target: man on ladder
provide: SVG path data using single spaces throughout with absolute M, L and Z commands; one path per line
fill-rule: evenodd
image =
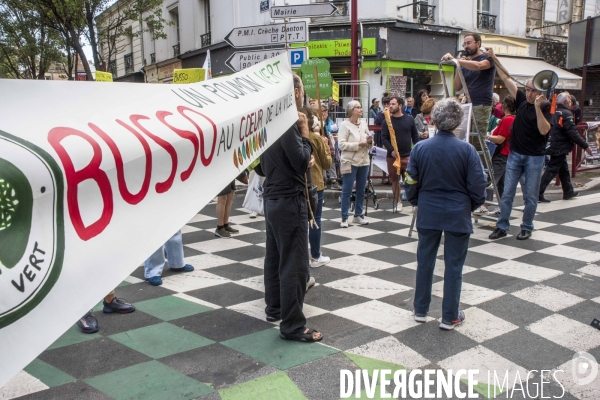
M 493 95 L 494 81 L 496 70 L 493 59 L 481 50 L 482 43 L 480 35 L 473 33 L 465 35 L 464 39 L 462 56 L 457 61 L 461 68 L 470 98 L 472 105 L 474 119 L 471 130 L 471 135 L 476 136 L 478 133 L 485 136 L 493 106 Z M 482 152 L 483 150 L 479 140 L 470 140 L 478 152 L 481 156 L 482 164 L 486 165 Z M 454 87 L 455 91 L 459 91 L 463 89 L 461 81 L 457 73 L 454 80 Z M 487 215 L 489 210 L 483 205 L 473 212 L 478 215 Z M 442 57 L 442 61 L 448 61 L 455 58 L 449 53 Z M 492 180 L 491 175 L 488 174 L 491 182 Z

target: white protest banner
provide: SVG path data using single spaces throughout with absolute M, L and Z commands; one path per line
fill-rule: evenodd
M 92 82 L 74 82 L 19 80 L 0 80 L 0 210 L 0 387 L 50 345 L 188 221 L 297 120 L 291 70 L 286 53 L 233 75 L 193 84 L 179 86 L 126 83 L 101 84 Z

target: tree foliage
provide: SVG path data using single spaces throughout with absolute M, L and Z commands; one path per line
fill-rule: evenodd
M 62 40 L 58 33 L 44 24 L 39 14 L 32 8 L 16 0 L 0 0 L 0 77 L 11 78 L 44 79 L 44 74 L 52 63 L 60 63 L 65 60 L 61 51 L 62 45 Z
M 165 26 L 171 24 L 162 18 L 162 0 L 116 0 L 71 0 L 0 0 L 0 76 L 19 78 L 42 76 L 52 61 L 68 62 L 68 74 L 71 78 L 71 68 L 76 68 L 77 59 L 81 59 L 88 80 L 94 80 L 84 48 L 86 42 L 91 46 L 93 62 L 97 70 L 103 70 L 103 61 L 108 61 L 120 50 L 117 46 L 118 38 L 127 35 L 135 37 L 145 32 L 151 32 L 155 39 L 167 37 L 163 32 Z M 139 28 L 134 33 L 131 29 L 132 23 L 139 23 Z M 100 45 L 104 45 L 108 52 L 104 52 L 106 60 L 102 56 Z M 97 20 L 102 21 L 101 25 L 97 27 Z

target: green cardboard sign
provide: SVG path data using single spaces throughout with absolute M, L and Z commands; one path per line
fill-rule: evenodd
M 330 63 L 325 59 L 310 59 L 303 62 L 301 66 L 302 78 L 306 94 L 310 97 L 316 99 L 320 97 L 322 99 L 327 98 L 332 95 L 332 78 L 330 72 Z M 316 65 L 319 87 L 319 97 L 317 92 L 317 80 L 314 71 Z

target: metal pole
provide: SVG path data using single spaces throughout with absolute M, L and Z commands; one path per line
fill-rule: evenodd
M 591 17 L 588 17 L 586 21 L 586 31 L 584 47 L 583 72 L 582 70 L 582 81 L 581 98 L 580 107 L 582 114 L 582 121 L 585 121 L 584 117 L 584 112 L 586 92 L 587 70 L 587 65 L 589 62 L 589 53 L 591 41 Z
M 358 29 L 357 6 L 357 0 L 351 0 L 351 80 L 356 82 L 359 78 L 358 71 Z M 352 97 L 355 98 L 358 96 L 358 88 L 352 85 Z

